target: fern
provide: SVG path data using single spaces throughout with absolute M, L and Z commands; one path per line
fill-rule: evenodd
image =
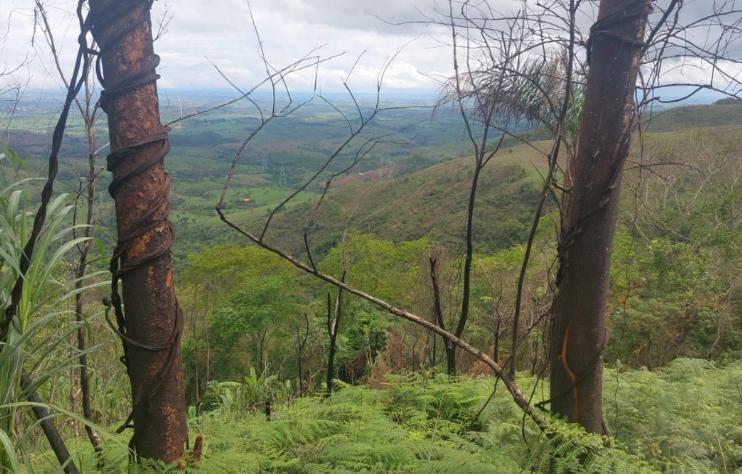
M 699 361 L 679 360 L 662 370 L 651 372 L 645 370 L 621 372 L 610 370 L 606 372 L 606 419 L 615 436 L 607 447 L 605 438 L 583 432 L 579 427 L 556 420 L 548 437 L 529 424 L 525 425 L 526 444 L 521 433 L 522 413 L 504 393 L 498 393 L 482 413 L 482 425 L 475 430 L 470 429 L 471 419 L 492 390 L 492 378 L 450 380 L 446 377 L 426 380 L 419 376 L 390 376 L 385 390 L 348 385 L 328 399 L 310 397 L 276 405 L 271 422 L 260 413 L 237 410 L 220 404 L 191 423 L 205 439 L 201 465 L 190 468 L 191 472 L 218 473 L 222 472 L 339 473 L 343 472 L 456 473 L 514 473 L 519 472 L 572 473 L 733 472 L 740 467 L 742 431 L 734 422 L 739 419 L 741 403 L 736 389 L 742 382 L 742 363 L 719 367 Z M 111 460 L 119 455 L 121 469 L 125 469 L 125 448 L 106 449 Z M 519 381 L 526 389 L 535 381 L 522 374 Z M 623 424 L 613 424 L 616 403 Z
M 538 472 L 563 473 L 583 472 L 588 473 L 649 473 L 658 471 L 638 456 L 630 453 L 618 446 L 608 447 L 605 439 L 598 435 L 587 433 L 577 425 L 569 424 L 557 420 L 553 420 L 551 432 L 541 435 L 533 446 L 528 464 L 530 469 Z

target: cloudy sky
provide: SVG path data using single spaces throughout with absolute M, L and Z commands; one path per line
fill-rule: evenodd
M 380 68 L 396 51 L 401 51 L 386 75 L 384 90 L 403 92 L 434 92 L 439 88 L 437 79 L 451 75 L 452 63 L 448 44 L 450 32 L 445 28 L 428 25 L 421 21 L 448 6 L 444 0 L 251 0 L 252 9 L 269 61 L 277 67 L 289 64 L 320 45 L 319 54 L 325 57 L 343 54 L 323 64 L 319 76 L 319 88 L 325 92 L 342 91 L 342 81 L 360 54 L 365 51 L 354 71 L 350 84 L 355 91 L 373 91 Z M 159 70 L 162 77 L 159 87 L 170 89 L 226 89 L 230 88 L 210 64 L 211 60 L 240 87 L 248 88 L 264 77 L 263 65 L 258 54 L 258 44 L 250 19 L 248 0 L 156 0 L 152 16 L 156 23 L 165 16 L 171 18 L 164 36 L 157 41 L 155 48 L 162 60 Z M 20 67 L 12 76 L 12 80 L 26 83 L 29 89 L 57 89 L 61 86 L 46 45 L 38 30 L 34 36 L 34 0 L 0 0 L 0 73 Z M 76 46 L 77 23 L 72 13 L 77 0 L 44 0 L 66 69 L 71 69 Z M 708 69 L 693 67 L 692 61 L 685 60 L 676 67 L 665 68 L 665 82 L 705 82 L 710 74 Z M 707 16 L 710 5 L 723 0 L 685 0 L 683 14 L 689 18 Z M 292 78 L 292 90 L 310 90 L 314 83 L 314 72 L 307 71 Z M 489 0 L 498 13 L 509 13 L 522 6 L 524 0 Z M 587 32 L 596 3 L 584 2 L 579 22 Z M 727 64 L 729 73 L 742 79 L 742 61 Z M 713 48 L 714 35 L 702 30 L 704 47 Z M 742 56 L 742 44 L 732 44 L 730 49 L 738 58 Z
M 269 59 L 276 66 L 285 65 L 299 58 L 314 47 L 322 46 L 319 54 L 327 57 L 343 53 L 340 57 L 324 64 L 320 76 L 320 87 L 324 90 L 341 90 L 343 79 L 361 52 L 366 51 L 355 70 L 351 82 L 355 89 L 368 91 L 374 88 L 379 69 L 397 50 L 402 50 L 386 76 L 385 89 L 435 91 L 437 82 L 434 78 L 448 73 L 451 68 L 450 50 L 441 46 L 448 34 L 443 29 L 422 25 L 391 25 L 391 21 L 419 20 L 434 12 L 436 0 L 251 0 L 252 10 Z M 162 88 L 203 89 L 228 87 L 208 61 L 213 61 L 234 81 L 246 88 L 264 75 L 246 0 L 157 0 L 153 9 L 153 18 L 156 22 L 166 14 L 172 17 L 165 34 L 156 44 L 156 50 L 162 59 L 160 70 Z M 46 47 L 38 33 L 33 46 L 34 26 L 33 0 L 0 0 L 0 64 L 0 70 L 27 63 L 15 76 L 30 81 L 31 88 L 52 88 L 60 86 Z M 75 42 L 77 23 L 71 12 L 76 2 L 68 0 L 46 0 L 46 4 L 66 64 L 70 67 L 76 47 Z M 315 74 L 308 72 L 294 77 L 294 88 L 311 90 Z

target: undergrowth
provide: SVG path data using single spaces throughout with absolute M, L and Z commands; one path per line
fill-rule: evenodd
M 217 408 L 190 419 L 191 439 L 202 434 L 205 446 L 200 464 L 189 468 L 189 472 L 218 473 L 280 472 L 285 473 L 356 472 L 455 473 L 578 472 L 612 473 L 657 472 L 737 472 L 742 466 L 742 430 L 737 423 L 742 417 L 742 361 L 720 368 L 707 361 L 680 359 L 657 371 L 608 369 L 606 373 L 605 401 L 606 421 L 613 437 L 608 445 L 602 437 L 589 435 L 574 426 L 554 420 L 554 432 L 544 436 L 529 423 L 522 424 L 522 414 L 501 388 L 479 417 L 475 417 L 492 390 L 493 378 L 448 380 L 444 375 L 428 378 L 416 374 L 388 376 L 382 389 L 341 384 L 331 398 L 309 397 L 276 406 L 269 422 L 262 413 L 248 408 L 240 412 L 232 401 L 228 409 Z M 108 468 L 113 472 L 126 472 L 126 457 L 121 438 L 107 443 Z M 93 472 L 96 461 L 83 443 L 79 444 L 78 464 L 83 472 Z M 534 380 L 522 375 L 518 382 L 524 389 L 532 388 Z

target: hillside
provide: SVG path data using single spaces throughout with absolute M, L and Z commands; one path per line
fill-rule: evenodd
M 472 158 L 465 157 L 450 160 L 410 174 L 392 178 L 348 184 L 330 191 L 315 218 L 310 240 L 320 251 L 332 247 L 346 227 L 353 231 L 373 234 L 378 237 L 396 241 L 412 240 L 424 237 L 454 250 L 463 240 L 468 194 L 473 168 Z M 506 247 L 525 239 L 532 216 L 532 210 L 538 198 L 539 169 L 543 169 L 545 162 L 536 152 L 523 146 L 505 149 L 487 166 L 482 174 L 476 203 L 475 235 L 480 251 L 487 252 Z M 295 230 L 305 227 L 312 218 L 317 199 L 279 215 L 269 234 L 295 250 L 302 247 L 301 234 Z
M 742 101 L 729 99 L 723 99 L 712 104 L 675 107 L 655 112 L 651 119 L 646 121 L 646 129 L 651 132 L 668 131 L 699 127 L 709 127 L 730 126 L 742 124 Z
M 730 0 L 705 8 L 674 0 L 598 0 L 594 2 L 429 2 L 252 0 L 237 2 L 80 0 L 55 2 L 13 0 L 0 31 L 0 308 L 0 473 L 138 473 L 631 474 L 742 473 L 742 95 L 742 9 Z
M 406 175 L 378 180 L 357 182 L 331 189 L 315 218 L 316 195 L 276 217 L 268 235 L 295 252 L 304 250 L 300 231 L 311 221 L 315 221 L 310 240 L 313 246 L 321 252 L 333 246 L 346 228 L 356 232 L 370 233 L 380 238 L 401 241 L 426 237 L 455 251 L 462 247 L 468 193 L 473 165 L 471 158 L 464 157 L 446 161 Z M 517 145 L 502 150 L 484 170 L 478 192 L 475 222 L 475 238 L 478 252 L 489 253 L 524 241 L 531 223 L 545 166 L 543 156 L 526 145 Z M 678 130 L 652 131 L 645 133 L 642 143 L 636 137 L 627 163 L 626 188 L 623 199 L 625 215 L 632 215 L 635 204 L 631 188 L 636 182 L 665 175 L 670 171 L 679 184 L 690 179 L 684 176 L 706 172 L 712 156 L 733 156 L 739 148 L 742 129 L 739 125 L 695 127 L 681 120 L 676 123 Z M 724 109 L 729 108 L 742 114 L 742 105 L 706 105 L 711 122 L 723 118 Z M 734 159 L 720 165 L 725 172 L 734 173 Z M 244 220 L 254 229 L 259 229 L 262 220 Z M 684 117 L 686 107 L 673 112 L 675 117 Z M 534 143 L 540 149 L 548 149 L 548 141 Z
M 345 176 L 337 179 L 316 217 L 313 211 L 321 191 L 318 182 L 312 185 L 275 219 L 269 235 L 296 253 L 304 249 L 300 230 L 315 216 L 310 242 L 319 253 L 331 248 L 346 228 L 397 241 L 426 237 L 455 251 L 462 245 L 467 193 L 473 166 L 471 158 L 461 155 L 469 150 L 452 113 L 431 117 L 428 111 L 412 109 L 384 117 L 375 131 L 399 130 L 415 122 L 414 141 L 398 149 L 388 144 Z M 235 146 L 256 123 L 247 110 L 236 108 L 176 125 L 172 134 L 173 148 L 167 163 L 174 180 L 171 198 L 172 217 L 177 234 L 176 261 L 183 264 L 186 255 L 212 244 L 238 238 L 221 225 L 214 211 Z M 271 125 L 249 149 L 239 168 L 227 200 L 230 217 L 257 230 L 268 211 L 300 184 L 331 152 L 334 144 L 343 137 L 342 124 L 324 108 L 318 105 L 303 110 L 299 115 Z M 523 241 L 530 224 L 544 166 L 543 158 L 535 150 L 511 141 L 484 170 L 476 206 L 475 235 L 478 251 L 489 252 Z M 721 135 L 720 144 L 732 139 L 742 121 L 742 105 L 735 101 L 721 101 L 714 104 L 670 108 L 656 113 L 646 128 L 649 137 L 658 137 L 661 143 L 645 151 L 647 155 L 673 148 L 674 133 L 701 128 L 703 137 Z M 11 145 L 41 174 L 49 137 L 48 120 L 20 117 L 11 136 Z M 84 169 L 82 132 L 76 124 L 66 142 L 58 189 L 73 193 L 78 181 L 74 169 Z M 110 198 L 102 193 L 99 237 L 107 244 L 112 244 L 113 215 L 109 212 Z M 332 172 L 348 165 L 348 156 L 339 158 Z M 677 155 L 673 161 L 695 160 L 699 157 Z M 536 141 L 537 148 L 548 149 L 547 141 Z M 108 174 L 102 173 L 102 187 L 107 184 Z M 541 133 L 535 129 L 527 134 L 537 138 Z M 177 112 L 171 107 L 165 109 L 167 116 Z M 105 129 L 98 134 L 105 138 Z
M 452 381 L 438 375 L 440 346 L 371 306 L 348 297 L 336 360 L 339 391 L 321 400 L 324 379 L 327 288 L 241 239 L 220 222 L 213 211 L 231 154 L 215 145 L 228 135 L 200 134 L 195 127 L 179 128 L 170 160 L 173 179 L 172 216 L 178 238 L 175 249 L 179 300 L 187 323 L 183 349 L 191 431 L 205 440 L 200 472 L 223 472 L 238 464 L 248 472 L 364 471 L 389 472 L 523 472 L 551 457 L 553 447 L 526 425 L 529 452 L 521 439 L 521 416 L 502 389 L 480 415 L 476 415 L 491 392 L 492 379 L 476 378 L 482 369 L 467 356 L 459 359 L 460 378 Z M 742 463 L 733 416 L 739 375 L 740 305 L 739 283 L 740 237 L 739 151 L 742 146 L 742 124 L 696 126 L 679 119 L 678 129 L 652 130 L 635 140 L 626 166 L 621 217 L 614 247 L 608 303 L 610 333 L 605 351 L 606 423 L 616 444 L 590 452 L 596 463 L 612 463 L 615 472 L 723 472 Z M 467 199 L 473 165 L 464 142 L 451 133 L 439 150 L 432 142 L 420 150 L 437 150 L 435 157 L 403 150 L 387 162 L 377 159 L 337 180 L 316 215 L 314 210 L 322 190 L 316 182 L 276 218 L 267 239 L 299 256 L 303 250 L 301 230 L 313 221 L 309 239 L 320 267 L 335 268 L 341 252 L 352 260 L 346 281 L 423 316 L 431 310 L 427 242 L 402 242 L 423 237 L 449 250 L 440 261 L 444 285 L 443 312 L 448 318 L 458 310 L 458 283 Z M 465 336 L 475 347 L 507 357 L 514 287 L 545 166 L 543 155 L 529 146 L 509 144 L 484 168 L 477 197 L 471 315 Z M 258 144 L 249 164 L 239 168 L 228 198 L 228 214 L 257 232 L 266 213 L 292 191 L 331 148 L 327 143 L 305 156 L 312 134 L 304 130 L 289 140 L 279 133 Z M 95 419 L 107 436 L 106 462 L 113 470 L 127 463 L 125 435 L 110 434 L 128 415 L 126 373 L 116 357 L 120 346 L 101 316 L 100 294 L 89 293 L 90 330 L 100 348 L 91 360 L 96 404 L 109 403 Z M 529 325 L 535 321 L 534 344 L 522 347 L 518 383 L 539 401 L 549 389 L 531 377 L 543 364 L 538 349 L 548 324 L 541 317 L 554 260 L 553 227 L 545 222 L 529 269 L 523 313 Z M 114 230 L 109 198 L 101 192 L 95 252 L 103 266 Z M 38 438 L 28 459 L 40 473 L 54 463 Z M 95 469 L 92 449 L 78 437 L 74 442 L 77 462 L 87 471 Z M 279 168 L 259 165 L 261 154 L 271 153 L 286 167 L 296 164 L 295 173 L 284 181 Z M 65 371 L 54 390 L 41 392 L 45 398 L 65 396 L 72 385 Z M 567 446 L 603 445 L 566 429 Z M 351 236 L 347 248 L 336 245 L 345 229 L 372 235 Z M 708 107 L 715 118 L 731 105 L 715 104 Z M 274 412 L 269 422 L 261 412 L 270 399 Z M 303 330 L 309 349 L 296 351 Z M 549 141 L 533 141 L 535 148 L 548 150 Z M 74 182 L 67 176 L 60 187 L 69 190 Z

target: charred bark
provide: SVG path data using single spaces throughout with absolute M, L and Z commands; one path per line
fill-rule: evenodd
M 328 351 L 328 357 L 326 387 L 326 398 L 331 395 L 333 388 L 333 380 L 335 373 L 335 369 L 334 365 L 337 348 L 337 337 L 340 327 L 340 321 L 342 314 L 342 288 L 339 288 L 335 306 L 334 316 L 333 318 L 330 296 L 328 292 L 327 309 L 327 325 L 328 335 L 330 339 L 330 343 Z M 340 281 L 345 282 L 345 273 L 344 271 Z
M 431 282 L 433 290 L 433 312 L 436 325 L 445 331 L 446 330 L 445 323 L 443 316 L 441 300 L 440 287 L 437 270 L 437 259 L 433 256 L 429 257 Z M 448 376 L 456 376 L 456 354 L 455 345 L 445 338 L 443 338 L 444 347 L 446 358 Z
M 494 336 L 493 359 L 496 362 L 500 363 L 500 344 L 501 324 L 501 320 L 498 316 L 495 327 Z
M 85 127 L 88 151 L 88 173 L 86 179 L 87 183 L 84 187 L 81 175 L 72 222 L 77 223 L 77 204 L 84 191 L 86 195 L 86 214 L 84 236 L 88 239 L 77 245 L 80 256 L 75 273 L 75 318 L 78 325 L 77 342 L 80 355 L 79 380 L 82 402 L 83 415 L 88 422 L 92 420 L 85 333 L 83 307 L 83 279 L 86 275 L 88 254 L 91 247 L 94 228 L 94 210 L 96 194 L 96 173 L 97 149 L 95 131 L 95 119 L 98 105 L 93 101 L 93 94 L 90 67 L 85 67 L 82 78 L 84 86 L 84 98 L 82 102 L 75 96 L 73 100 L 81 115 Z M 68 82 L 62 66 L 53 31 L 44 5 L 41 0 L 35 0 L 36 10 L 41 24 L 59 76 L 68 88 L 76 86 Z M 102 468 L 102 452 L 100 436 L 86 423 L 85 430 L 99 460 L 99 468 Z M 80 53 L 84 55 L 86 64 L 92 64 L 93 56 L 86 48 Z M 75 403 L 74 386 L 72 383 L 70 398 L 73 411 Z M 77 237 L 74 229 L 73 236 Z
M 92 421 L 92 413 L 86 342 L 83 294 L 81 290 L 84 284 L 83 279 L 86 274 L 88 262 L 88 255 L 91 247 L 95 221 L 94 216 L 94 211 L 96 195 L 96 142 L 91 113 L 83 116 L 86 128 L 88 148 L 88 171 L 86 191 L 86 227 L 83 235 L 90 240 L 81 243 L 78 247 L 80 254 L 77 268 L 75 274 L 76 279 L 75 287 L 78 292 L 75 296 L 75 319 L 78 324 L 77 335 L 77 342 L 79 353 L 79 373 L 83 415 L 87 421 Z M 85 430 L 99 460 L 99 468 L 103 468 L 103 456 L 100 436 L 92 427 L 86 424 Z M 85 92 L 86 96 L 86 109 L 89 113 L 91 91 L 86 78 Z
M 636 112 L 633 98 L 642 49 L 647 16 L 651 8 L 651 0 L 601 0 L 597 22 L 592 26 L 587 58 L 591 61 L 581 121 L 578 152 L 568 165 L 569 192 L 565 202 L 559 250 L 560 267 L 557 282 L 558 291 L 554 306 L 551 347 L 551 408 L 553 412 L 581 425 L 590 432 L 606 433 L 602 415 L 602 354 L 607 340 L 606 323 L 606 302 L 608 290 L 608 273 L 616 223 L 620 182 Z
M 308 388 L 304 377 L 304 351 L 308 340 L 310 328 L 309 318 L 308 318 L 307 314 L 303 314 L 304 330 L 303 336 L 299 327 L 296 327 L 297 362 L 297 375 L 299 387 L 299 396 L 303 398 L 306 394 Z
M 34 404 L 32 410 L 40 425 L 64 473 L 69 474 L 80 474 L 58 430 L 54 424 L 48 411 L 44 406 L 37 393 L 33 389 L 33 383 L 25 374 L 21 376 L 21 388 L 26 392 L 25 396 L 28 401 Z
M 470 307 L 471 281 L 474 247 L 473 224 L 476 200 L 476 196 L 481 172 L 487 162 L 484 156 L 485 152 L 486 137 L 483 142 L 477 150 L 477 154 L 473 176 L 469 191 L 466 226 L 466 235 L 465 239 L 466 245 L 463 273 L 463 281 L 461 309 L 458 322 L 455 329 L 454 334 L 458 339 L 462 337 L 467 323 Z M 449 375 L 456 376 L 456 345 L 446 341 L 445 347 L 447 363 L 447 370 Z M 488 123 L 491 118 L 486 121 Z
M 134 431 L 132 446 L 137 456 L 171 463 L 182 462 L 187 438 L 184 382 L 179 345 L 183 322 L 174 291 L 171 247 L 173 240 L 168 201 L 170 181 L 162 160 L 169 149 L 166 129 L 161 125 L 155 71 L 159 58 L 154 54 L 150 13 L 151 1 L 141 0 L 118 1 L 108 0 L 90 0 L 90 17 L 93 34 L 101 49 L 99 77 L 105 90 L 101 97 L 101 105 L 107 113 L 111 150 L 107 163 L 114 179 L 109 189 L 115 201 L 118 240 L 111 267 L 113 275 L 112 298 L 120 334 L 124 342 L 124 355 L 131 384 Z M 125 317 L 118 294 L 118 279 L 122 280 Z

